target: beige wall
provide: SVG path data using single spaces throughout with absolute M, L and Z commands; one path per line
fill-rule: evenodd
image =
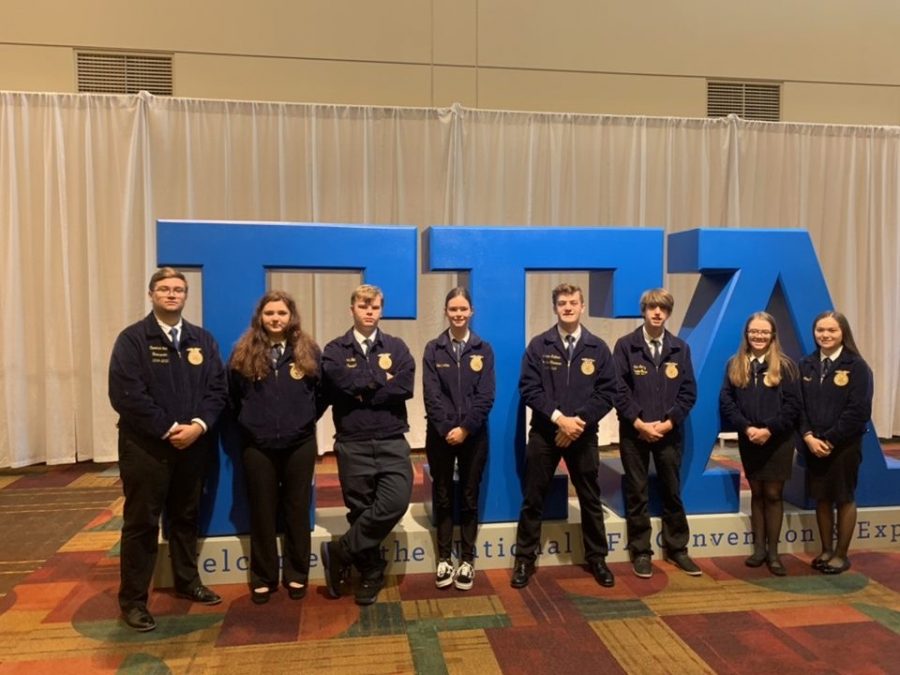
M 178 96 L 413 106 L 444 106 L 455 102 L 482 108 L 687 116 L 704 115 L 706 78 L 744 78 L 783 81 L 783 119 L 793 121 L 900 124 L 900 3 L 883 0 L 759 0 L 750 4 L 711 0 L 648 0 L 632 3 L 604 0 L 190 0 L 28 0 L 0 0 L 0 90 L 75 91 L 73 49 L 151 50 L 174 53 L 175 91 Z

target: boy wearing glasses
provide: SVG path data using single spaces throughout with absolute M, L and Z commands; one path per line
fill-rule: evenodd
M 640 300 L 643 326 L 620 338 L 615 345 L 614 356 L 618 383 L 615 403 L 620 425 L 620 453 L 625 475 L 627 538 L 634 574 L 641 578 L 650 578 L 653 572 L 649 507 L 648 461 L 653 457 L 663 504 L 662 527 L 663 556 L 689 575 L 700 576 L 701 570 L 687 554 L 689 528 L 680 493 L 680 475 L 682 452 L 682 424 L 697 398 L 689 346 L 664 328 L 674 306 L 673 296 L 663 288 L 645 291 Z
M 188 288 L 184 274 L 166 266 L 151 276 L 148 293 L 153 309 L 146 317 L 122 331 L 115 342 L 109 367 L 109 398 L 119 416 L 118 431 L 119 468 L 125 498 L 121 542 L 119 603 L 124 623 L 138 631 L 152 631 L 157 625 L 147 606 L 150 585 L 156 563 L 160 513 L 165 508 L 169 526 L 169 545 L 176 595 L 204 605 L 218 604 L 222 598 L 201 583 L 197 568 L 197 518 L 201 486 L 212 443 L 209 432 L 225 406 L 227 390 L 226 377 L 215 340 L 209 332 L 182 319 Z

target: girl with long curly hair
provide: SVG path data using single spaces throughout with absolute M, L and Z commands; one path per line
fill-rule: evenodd
M 252 316 L 249 327 L 236 344 L 230 360 L 230 389 L 233 407 L 243 438 L 243 461 L 246 475 L 251 519 L 251 598 L 255 604 L 264 604 L 279 586 L 279 566 L 276 523 L 280 506 L 284 521 L 282 581 L 291 599 L 300 599 L 306 595 L 310 560 L 310 490 L 317 455 L 316 424 L 324 409 L 321 387 L 321 353 L 313 339 L 302 330 L 296 303 L 288 293 L 272 289 L 260 299 Z

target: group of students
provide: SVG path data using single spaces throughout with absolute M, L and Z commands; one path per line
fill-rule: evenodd
M 292 600 L 306 596 L 310 564 L 310 492 L 317 454 L 315 424 L 329 405 L 333 412 L 338 473 L 350 528 L 342 535 L 320 545 L 327 594 L 335 599 L 348 591 L 353 568 L 359 572 L 354 598 L 360 605 L 374 604 L 385 581 L 381 544 L 408 509 L 412 485 L 406 401 L 413 397 L 415 362 L 404 342 L 378 328 L 385 298 L 377 287 L 362 284 L 350 296 L 351 329 L 321 350 L 302 326 L 295 300 L 280 290 L 262 296 L 225 369 L 211 334 L 181 318 L 189 287 L 183 273 L 164 267 L 149 280 L 150 315 L 121 332 L 111 355 L 109 397 L 119 416 L 119 456 L 124 495 L 119 602 L 124 622 L 139 632 L 157 627 L 148 607 L 148 590 L 156 560 L 159 516 L 165 507 L 176 595 L 202 604 L 217 604 L 222 598 L 201 583 L 196 567 L 197 511 L 204 469 L 212 447 L 208 431 L 228 404 L 240 431 L 251 519 L 250 592 L 253 603 L 264 604 L 282 584 Z M 702 574 L 687 552 L 689 529 L 680 494 L 682 424 L 697 397 L 689 346 L 664 328 L 675 302 L 665 289 L 648 290 L 641 298 L 642 327 L 618 340 L 613 351 L 581 324 L 586 305 L 580 287 L 561 283 L 552 294 L 556 325 L 531 340 L 523 357 L 519 389 L 531 415 L 511 586 L 522 589 L 535 572 L 544 500 L 560 459 L 564 458 L 580 504 L 585 560 L 597 583 L 610 588 L 616 581 L 605 561 L 608 550 L 598 483 L 598 422 L 614 407 L 620 421 L 620 450 L 625 473 L 628 547 L 637 577 L 653 576 L 648 471 L 653 456 L 663 505 L 662 538 L 664 556 L 688 574 Z M 781 490 L 790 470 L 795 428 L 801 431 L 806 445 L 810 495 L 814 496 L 823 549 L 813 565 L 829 574 L 849 568 L 847 551 L 857 515 L 853 496 L 872 393 L 871 373 L 857 350 L 844 316 L 828 311 L 816 319 L 814 333 L 819 349 L 796 366 L 780 350 L 773 317 L 761 312 L 749 318 L 740 350 L 731 360 L 721 394 L 722 419 L 738 430 L 741 456 L 751 487 L 754 552 L 746 564 L 785 574 L 777 552 L 782 513 Z M 494 355 L 490 345 L 470 329 L 474 306 L 466 288 L 454 288 L 443 303 L 449 328 L 427 344 L 422 363 L 427 428 L 425 449 L 432 477 L 437 553 L 435 586 L 469 590 L 474 584 L 479 491 L 488 451 L 487 419 L 495 397 Z M 459 481 L 460 546 L 455 563 L 452 548 L 455 474 Z M 284 536 L 280 561 L 277 546 L 278 513 L 283 514 Z M 834 503 L 837 507 L 838 545 L 833 546 Z

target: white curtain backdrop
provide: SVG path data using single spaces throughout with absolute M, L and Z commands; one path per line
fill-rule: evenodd
M 859 343 L 876 376 L 874 419 L 880 436 L 900 435 L 900 353 L 891 337 L 900 334 L 900 128 L 756 123 L 733 119 L 643 118 L 444 109 L 412 109 L 217 101 L 127 96 L 0 93 L 0 336 L 0 467 L 116 459 L 115 418 L 106 395 L 107 359 L 117 332 L 149 311 L 145 282 L 154 268 L 156 219 L 244 220 L 429 225 L 541 225 L 662 227 L 669 233 L 697 227 L 806 227 L 811 233 L 836 306 L 848 315 Z M 297 295 L 306 327 L 322 345 L 349 327 L 349 292 L 360 281 L 357 274 L 272 272 L 270 283 Z M 457 282 L 453 274 L 423 274 L 419 280 L 419 317 L 414 321 L 386 321 L 384 329 L 405 338 L 416 357 L 443 326 L 441 309 L 444 293 Z M 529 280 L 529 335 L 551 325 L 550 288 L 565 277 L 587 285 L 584 275 L 535 274 Z M 678 328 L 697 279 L 690 274 L 665 277 L 678 300 L 671 327 Z M 610 343 L 638 322 L 590 318 L 586 324 Z M 424 440 L 423 407 L 419 395 L 410 406 L 411 444 L 420 447 Z M 192 272 L 187 317 L 202 324 L 200 278 Z M 319 434 L 322 448 L 331 448 L 329 416 Z M 600 440 L 614 436 L 614 425 L 607 419 Z M 476 298 L 476 310 L 489 311 L 490 298 Z

